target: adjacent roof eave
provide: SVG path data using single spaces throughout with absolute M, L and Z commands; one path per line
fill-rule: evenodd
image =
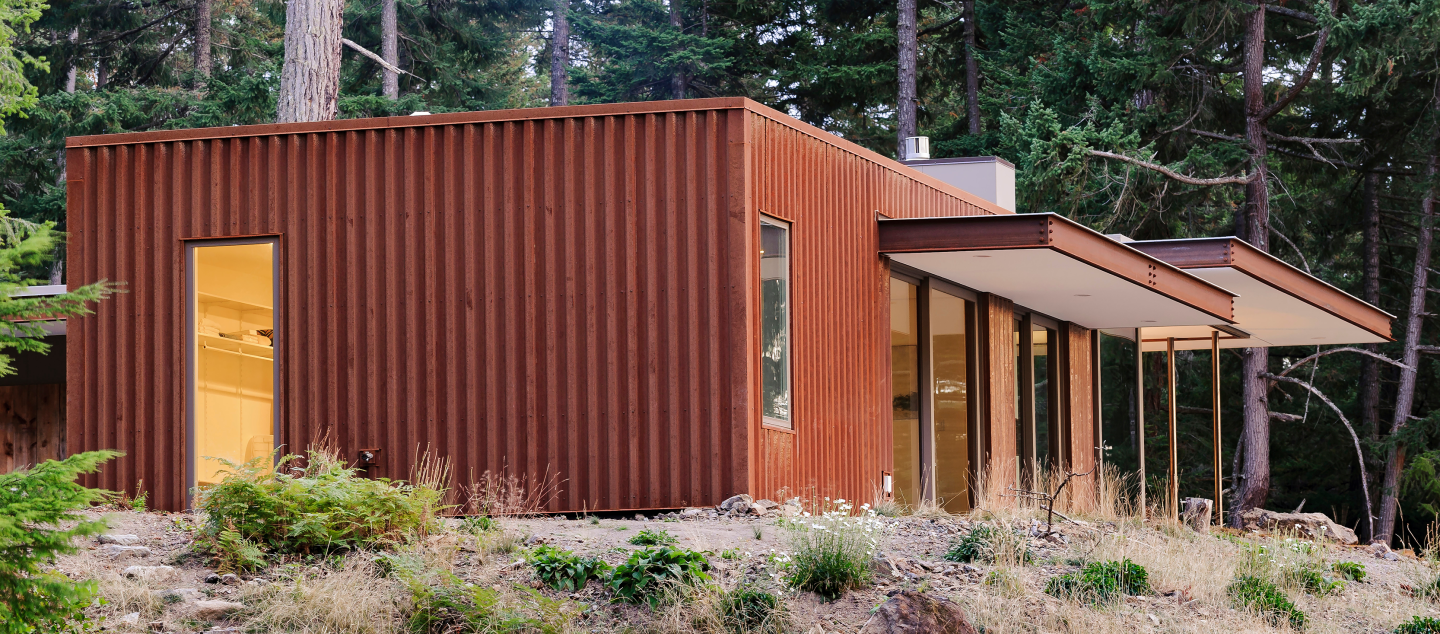
M 1141 241 L 1131 242 L 1127 245 L 1182 269 L 1228 267 L 1238 270 L 1270 287 L 1313 306 L 1320 310 L 1388 341 L 1394 341 L 1391 332 L 1391 315 L 1235 237 Z

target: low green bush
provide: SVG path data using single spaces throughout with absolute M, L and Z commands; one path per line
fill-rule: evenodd
M 272 470 L 269 457 L 259 458 L 241 465 L 222 460 L 227 473 L 219 484 L 198 491 L 197 505 L 207 517 L 197 536 L 196 545 L 218 559 L 229 556 L 217 550 L 225 545 L 220 538 L 222 531 L 233 530 L 240 537 L 269 552 L 328 552 L 389 545 L 438 528 L 436 516 L 443 508 L 443 487 L 362 477 L 357 470 L 346 466 L 334 453 L 319 450 L 308 452 L 304 469 L 296 468 L 299 456 L 284 456 Z
M 1409 621 L 1401 624 L 1393 630 L 1393 634 L 1440 634 L 1440 619 L 1432 617 L 1427 617 L 1415 616 Z
M 678 543 L 678 539 L 663 529 L 659 530 L 652 530 L 647 528 L 642 530 L 627 541 L 632 545 L 651 546 L 659 546 L 672 545 Z
M 861 516 L 851 516 L 852 507 L 843 500 L 838 500 L 816 517 L 803 517 L 785 524 L 789 532 L 790 554 L 785 564 L 784 578 L 791 587 L 816 593 L 827 601 L 836 600 L 849 590 L 864 587 L 872 581 L 871 563 L 888 529 L 872 509 L 863 506 Z
M 527 553 L 526 558 L 534 570 L 537 578 L 543 583 L 557 590 L 568 592 L 576 592 L 583 588 L 590 579 L 601 579 L 611 567 L 603 561 L 595 558 L 583 558 L 570 551 L 543 545 L 535 548 Z
M 1340 561 L 1332 564 L 1332 571 L 1351 581 L 1358 582 L 1364 582 L 1367 573 L 1364 565 L 1357 562 Z
M 1107 603 L 1127 595 L 1141 595 L 1150 593 L 1152 589 L 1148 579 L 1148 571 L 1142 566 L 1127 559 L 1120 561 L 1094 562 L 1086 564 L 1081 570 L 1069 573 L 1050 579 L 1046 587 L 1046 593 L 1059 597 L 1075 599 L 1093 603 Z
M 1283 575 L 1288 585 L 1296 587 L 1308 593 L 1320 596 L 1324 596 L 1343 591 L 1345 584 L 1344 579 L 1335 577 L 1318 562 L 1303 562 L 1290 567 Z
M 500 592 L 492 588 L 465 583 L 449 571 L 441 571 L 434 580 L 406 575 L 403 579 L 411 595 L 412 606 L 406 622 L 409 631 L 418 634 L 443 634 L 524 631 L 532 631 L 535 621 L 502 607 Z
M 774 594 L 755 587 L 743 585 L 722 594 L 720 601 L 720 615 L 725 629 L 736 634 L 783 634 L 789 625 L 789 616 L 782 601 Z
M 44 569 L 60 555 L 77 552 L 73 540 L 102 532 L 106 527 L 104 520 L 88 520 L 78 512 L 105 498 L 105 492 L 86 488 L 75 482 L 79 475 L 96 472 L 101 464 L 122 454 L 111 451 L 97 451 L 73 455 L 63 460 L 48 460 L 28 469 L 20 469 L 0 476 L 0 634 L 27 634 L 31 632 L 65 631 L 85 618 L 82 611 L 96 599 L 98 584 L 94 581 L 73 582 L 62 573 Z
M 668 546 L 632 551 L 627 561 L 614 567 L 606 584 L 618 600 L 634 603 L 646 601 L 653 607 L 661 601 L 666 590 L 676 585 L 708 582 L 710 565 L 702 553 Z
M 1304 629 L 1307 618 L 1276 585 L 1262 578 L 1247 575 L 1238 578 L 1226 588 L 1237 608 L 1255 610 L 1277 628 L 1287 624 L 1296 629 Z
M 1035 557 L 1029 548 L 1028 540 L 1004 528 L 998 528 L 982 524 L 972 527 L 969 532 L 956 539 L 944 556 L 945 560 L 962 563 L 982 562 L 987 563 L 1004 563 L 1022 565 L 1032 562 Z
M 473 535 L 479 535 L 490 532 L 501 530 L 498 522 L 491 517 L 482 515 L 465 517 L 461 522 L 459 527 L 459 531 Z

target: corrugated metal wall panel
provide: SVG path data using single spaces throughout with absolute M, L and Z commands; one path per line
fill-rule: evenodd
M 1065 383 L 1066 395 L 1065 415 L 1068 425 L 1066 437 L 1069 443 L 1066 453 L 1070 463 L 1069 469 L 1074 472 L 1090 474 L 1072 482 L 1073 491 L 1071 497 L 1072 503 L 1083 504 L 1094 500 L 1096 476 L 1092 471 L 1095 467 L 1096 445 L 1094 434 L 1094 395 L 1092 387 L 1092 331 L 1068 322 L 1062 324 L 1066 337 L 1064 344 L 1068 346 L 1068 379 Z
M 405 478 L 418 446 L 449 456 L 461 483 L 487 470 L 559 477 L 562 493 L 550 509 L 627 509 L 712 504 L 749 484 L 742 406 L 749 394 L 729 381 L 754 374 L 733 366 L 747 348 L 732 311 L 748 287 L 731 255 L 748 250 L 745 218 L 737 212 L 737 117 L 724 109 L 182 140 L 75 148 L 69 150 L 71 283 L 122 280 L 128 289 L 70 325 L 68 393 L 72 450 L 117 447 L 129 454 L 90 482 L 108 488 L 132 488 L 139 479 L 161 508 L 183 507 L 185 438 L 184 239 L 279 234 L 282 273 L 279 351 L 281 437 L 294 450 L 329 434 L 349 457 L 359 448 L 382 447 L 380 475 Z
M 757 412 L 751 414 L 752 452 L 762 460 L 750 466 L 756 495 L 772 495 L 781 488 L 797 493 L 870 500 L 880 484 L 881 471 L 892 469 L 889 345 L 888 263 L 878 256 L 876 213 L 894 218 L 976 215 L 993 212 L 934 185 L 932 180 L 818 130 L 757 107 L 750 116 L 748 173 L 755 189 L 753 210 L 792 222 L 792 378 L 794 435 L 763 429 Z M 758 375 L 752 388 L 759 392 Z
M 987 293 L 978 295 L 977 313 L 981 318 L 979 345 L 981 349 L 978 381 L 982 396 L 981 400 L 982 452 L 989 468 L 987 485 L 991 491 L 1002 491 L 1015 484 L 1018 449 L 1016 399 L 1017 345 L 1016 341 L 1014 303 L 1002 297 Z

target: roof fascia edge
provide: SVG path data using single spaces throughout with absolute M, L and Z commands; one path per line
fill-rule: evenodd
M 192 141 L 247 137 L 276 136 L 386 129 L 569 118 L 615 116 L 748 109 L 749 99 L 733 97 L 608 104 L 506 109 L 412 116 L 410 115 L 281 124 L 273 123 L 236 126 L 149 131 L 67 137 L 66 148 L 78 148 L 162 142 Z

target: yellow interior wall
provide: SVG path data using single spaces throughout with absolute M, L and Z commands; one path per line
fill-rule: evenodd
M 934 380 L 933 416 L 935 451 L 936 491 L 937 500 L 949 513 L 969 511 L 968 485 L 969 481 L 969 429 L 965 300 L 935 290 L 930 296 L 931 363 Z
M 273 447 L 274 347 L 220 338 L 204 334 L 210 327 L 225 333 L 274 328 L 273 244 L 265 244 L 200 247 L 195 249 L 196 367 L 194 471 L 198 487 L 216 482 L 223 465 L 206 457 L 221 458 L 238 463 L 269 454 Z
M 918 288 L 914 285 L 892 277 L 891 282 L 891 325 L 893 410 L 892 419 L 893 475 L 892 490 L 895 501 L 904 506 L 913 506 L 921 501 L 920 410 L 918 348 Z

